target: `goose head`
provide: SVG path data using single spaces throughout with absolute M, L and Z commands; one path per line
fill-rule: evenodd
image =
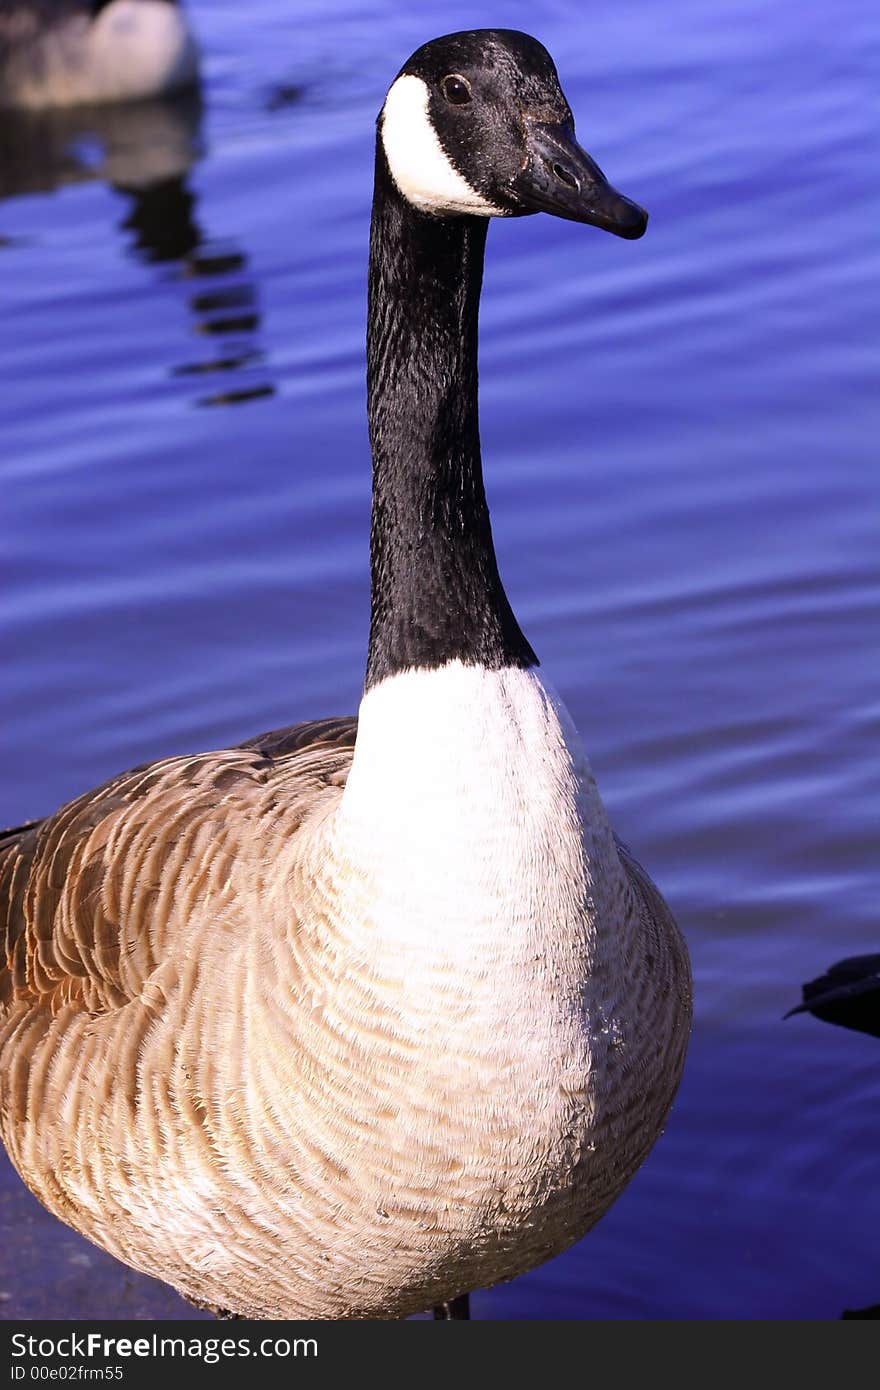
M 591 224 L 630 240 L 642 236 L 647 225 L 647 212 L 611 187 L 600 168 L 576 141 L 573 117 L 550 56 L 540 43 L 524 33 L 508 30 L 476 30 L 451 34 L 426 43 L 411 56 L 389 89 L 379 120 L 379 136 L 391 176 L 400 194 L 419 211 L 434 216 L 520 216 L 543 211 L 565 219 Z

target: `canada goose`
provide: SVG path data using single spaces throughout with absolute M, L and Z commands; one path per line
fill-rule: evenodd
M 192 85 L 197 79 L 199 49 L 177 0 L 11 0 L 0 8 L 0 107 L 41 108 L 145 99 Z
M 522 33 L 491 30 L 452 34 L 419 47 L 392 84 L 378 121 L 369 275 L 368 407 L 374 470 L 369 651 L 360 715 L 296 725 L 222 751 L 162 760 L 126 773 L 6 840 L 0 871 L 5 970 L 0 975 L 0 1125 L 11 1159 L 32 1191 L 60 1218 L 132 1266 L 168 1281 L 195 1303 L 249 1317 L 391 1318 L 431 1308 L 462 1317 L 467 1291 L 517 1275 L 578 1240 L 618 1195 L 658 1137 L 680 1079 L 691 1018 L 687 950 L 657 889 L 612 832 L 578 737 L 513 615 L 498 574 L 482 478 L 477 418 L 477 318 L 488 218 L 546 211 L 633 238 L 644 232 L 647 214 L 612 189 L 574 137 L 573 119 L 546 49 Z
M 830 967 L 826 974 L 802 985 L 803 1002 L 787 1012 L 785 1018 L 804 1012 L 809 1012 L 819 1019 L 880 1038 L 880 953 L 845 958 Z

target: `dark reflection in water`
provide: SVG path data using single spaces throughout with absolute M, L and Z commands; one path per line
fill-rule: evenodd
M 177 376 L 197 376 L 235 374 L 235 383 L 197 398 L 196 403 L 201 406 L 238 404 L 272 395 L 276 387 L 264 376 L 263 353 L 257 341 L 261 320 L 256 287 L 248 274 L 245 256 L 233 249 L 214 244 L 201 247 L 187 259 L 186 270 L 189 275 L 210 281 L 210 287 L 191 293 L 189 302 L 199 335 L 211 343 L 211 355 L 205 359 L 184 364 L 173 369 Z
M 199 92 L 190 92 L 173 97 L 127 105 L 3 113 L 3 139 L 0 145 L 0 197 L 51 192 L 76 184 L 100 180 L 125 199 L 126 211 L 120 225 L 131 253 L 148 265 L 180 264 L 182 277 L 212 280 L 212 287 L 188 298 L 196 335 L 213 341 L 210 357 L 170 368 L 174 377 L 236 373 L 236 383 L 195 398 L 199 406 L 237 404 L 274 394 L 259 341 L 261 318 L 257 292 L 244 251 L 237 246 L 208 239 L 197 219 L 197 200 L 189 181 L 190 170 L 205 153 L 202 131 L 203 103 Z M 288 101 L 297 99 L 292 88 Z
M 4 111 L 3 116 L 3 139 L 0 145 L 0 197 L 53 191 L 71 184 L 102 180 L 137 199 L 169 182 L 183 180 L 196 160 L 204 154 L 201 135 L 203 107 L 199 93 L 189 93 L 177 97 L 118 106 L 110 105 L 41 111 Z
M 149 262 L 158 263 L 180 260 L 195 251 L 201 240 L 201 233 L 194 216 L 195 200 L 183 176 L 173 176 L 139 189 L 118 184 L 116 188 L 131 198 L 131 210 L 121 225 L 122 229 L 133 234 L 133 249 Z

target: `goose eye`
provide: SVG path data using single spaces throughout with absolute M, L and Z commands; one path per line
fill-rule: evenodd
M 445 98 L 451 105 L 462 105 L 472 100 L 470 85 L 466 79 L 456 74 L 446 76 L 442 81 L 441 86 Z

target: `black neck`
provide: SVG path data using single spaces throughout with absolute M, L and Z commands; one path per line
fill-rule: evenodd
M 391 179 L 380 138 L 377 149 L 370 249 L 367 358 L 368 411 L 374 472 L 371 536 L 371 626 L 365 688 L 403 669 L 437 667 L 455 659 L 492 668 L 537 665 L 537 660 L 516 622 L 499 577 L 483 483 L 478 424 L 477 336 L 487 219 L 464 216 L 440 218 L 421 213 L 403 198 Z

